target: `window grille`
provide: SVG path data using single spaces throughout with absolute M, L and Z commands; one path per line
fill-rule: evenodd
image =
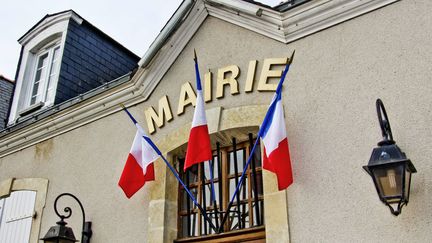
M 238 142 L 236 138 L 232 138 L 232 144 L 229 146 L 221 147 L 219 143 L 216 144 L 216 150 L 213 151 L 213 158 L 212 163 L 206 162 L 200 163 L 191 167 L 184 174 L 183 170 L 184 160 L 183 158 L 178 159 L 179 172 L 182 179 L 195 197 L 202 206 L 214 225 L 218 228 L 226 211 L 227 206 L 234 193 L 236 187 L 244 168 L 254 141 L 253 135 L 249 134 L 249 141 Z M 253 156 L 251 163 L 247 169 L 244 181 L 240 191 L 235 198 L 233 205 L 230 210 L 228 219 L 223 226 L 223 232 L 228 232 L 252 228 L 264 225 L 263 207 L 264 209 L 261 157 L 260 149 L 256 149 Z M 179 184 L 178 231 L 178 238 L 198 237 L 215 234 L 214 231 L 205 220 L 204 217 L 188 196 L 183 187 Z M 213 172 L 214 180 L 215 201 L 213 200 L 210 177 L 210 168 Z

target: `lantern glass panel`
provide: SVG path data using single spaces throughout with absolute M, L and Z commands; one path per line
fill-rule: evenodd
M 404 190 L 405 188 L 404 194 L 405 192 L 404 196 L 407 202 L 409 199 L 410 188 L 411 178 L 411 172 L 407 167 L 405 174 L 405 186 Z
M 376 181 L 378 191 L 381 197 L 386 198 L 388 203 L 392 203 L 392 199 L 393 197 L 395 202 L 399 201 L 402 194 L 402 184 L 404 169 L 404 165 L 393 167 L 381 167 L 373 169 L 373 174 L 375 178 L 375 183 Z

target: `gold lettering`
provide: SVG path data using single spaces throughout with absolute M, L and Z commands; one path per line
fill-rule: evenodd
M 249 62 L 249 64 L 248 71 L 245 86 L 245 92 L 252 92 L 253 90 L 253 85 L 255 77 L 256 67 L 258 62 L 257 60 L 253 60 Z
M 217 82 L 216 99 L 223 98 L 224 96 L 224 88 L 225 84 L 230 86 L 230 91 L 232 95 L 240 93 L 239 92 L 238 87 L 238 83 L 236 79 L 241 71 L 237 65 L 231 65 L 226 67 L 218 69 Z M 225 77 L 227 73 L 231 73 L 231 75 L 227 78 Z
M 264 60 L 264 62 L 257 90 L 260 91 L 275 91 L 277 87 L 277 83 L 268 83 L 269 78 L 276 78 L 281 77 L 282 73 L 282 70 L 272 70 L 272 65 L 286 65 L 288 60 L 287 56 L 284 58 L 269 58 Z
M 204 101 L 207 102 L 211 101 L 212 99 L 212 74 L 209 70 L 209 72 L 205 74 L 204 94 Z
M 196 100 L 196 95 L 190 83 L 191 82 L 185 82 L 181 87 L 180 93 L 178 106 L 177 115 L 180 115 L 184 113 L 184 111 L 185 107 L 192 104 L 194 106 L 195 106 Z
M 146 119 L 148 128 L 150 134 L 154 133 L 156 131 L 154 126 L 154 122 L 160 129 L 164 124 L 164 119 L 165 117 L 167 122 L 171 121 L 173 118 L 170 106 L 167 95 L 164 95 L 159 101 L 158 113 L 157 114 L 152 106 L 146 109 L 145 112 Z

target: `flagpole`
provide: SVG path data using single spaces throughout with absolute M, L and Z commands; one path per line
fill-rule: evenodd
M 211 180 L 211 187 L 212 195 L 211 193 L 213 208 L 214 208 L 216 227 L 220 227 L 218 225 L 218 215 L 219 213 L 217 207 L 216 197 L 214 189 L 214 164 L 212 160 L 209 160 L 209 167 Z
M 201 212 L 203 215 L 206 221 L 208 221 L 210 225 L 216 233 L 218 230 L 214 225 L 211 220 L 210 220 L 202 207 L 197 201 L 193 195 L 184 183 L 179 176 L 177 172 L 166 159 L 161 152 L 157 147 L 152 141 L 151 139 L 145 136 L 142 137 L 151 145 L 151 146 L 155 151 L 162 159 L 185 190 L 191 199 Z M 123 104 L 119 104 L 128 115 L 135 125 L 137 122 L 135 118 L 134 118 Z
M 246 172 L 247 168 L 248 168 L 259 140 L 262 135 L 264 126 L 262 125 L 267 123 L 269 118 L 269 113 L 268 111 L 261 126 L 258 132 L 256 141 L 255 142 L 251 151 L 250 152 L 249 157 L 246 164 L 245 165 L 242 174 L 238 183 L 236 187 L 236 189 L 228 205 L 224 216 L 221 222 L 219 229 L 220 233 L 223 228 L 223 226 L 225 222 L 226 221 L 235 198 L 237 194 L 240 190 L 242 186 L 243 182 Z M 285 69 L 282 74 L 281 79 L 277 87 L 276 91 L 276 95 L 279 95 L 281 91 L 283 82 L 291 64 L 295 53 L 295 51 L 294 51 L 291 56 L 289 61 L 286 66 Z M 272 105 L 276 102 L 276 99 L 274 99 L 271 104 L 270 107 L 271 109 Z M 238 208 L 241 205 L 237 205 Z
M 215 219 L 217 225 L 218 223 L 218 214 L 216 198 L 214 187 L 214 177 L 212 168 L 214 168 L 213 165 L 212 160 L 209 160 L 209 164 L 211 189 L 211 201 L 213 205 L 215 212 Z M 196 78 L 197 88 L 198 90 L 202 90 L 201 80 L 199 71 L 197 55 L 196 56 L 196 51 L 194 48 L 194 59 Z
M 257 137 L 252 149 L 250 152 L 249 157 L 246 163 L 239 181 L 236 187 L 236 189 L 228 205 L 224 216 L 219 227 L 219 231 L 222 232 L 223 226 L 228 217 L 230 208 L 231 208 L 237 193 L 238 193 L 243 183 L 245 173 L 249 165 L 257 144 L 258 144 L 259 140 L 259 137 Z M 237 205 L 238 207 L 241 205 Z

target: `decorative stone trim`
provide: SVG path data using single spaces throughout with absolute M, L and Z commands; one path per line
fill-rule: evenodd
M 47 193 L 48 185 L 48 179 L 40 178 L 27 178 L 19 179 L 12 178 L 4 180 L 0 184 L 0 198 L 8 197 L 11 192 L 24 190 L 29 191 L 36 191 L 36 196 L 34 208 L 35 215 L 32 221 L 32 223 L 30 235 L 29 242 L 39 242 L 40 229 L 42 216 L 45 205 Z
M 176 199 L 177 188 L 171 185 L 178 182 L 169 174 L 171 173 L 165 166 L 161 168 L 164 172 L 163 181 L 158 183 L 158 187 L 163 186 L 164 190 L 157 189 L 164 195 L 152 195 L 150 204 L 149 219 L 163 219 L 163 221 L 158 220 L 150 223 L 149 233 L 162 232 L 167 233 L 168 239 L 164 238 L 164 242 L 172 242 L 175 238 L 177 233 L 175 229 L 177 213 L 177 197 Z M 268 108 L 268 105 L 253 105 L 224 109 L 221 107 L 216 107 L 206 111 L 208 126 L 218 129 L 210 131 L 211 135 L 215 133 L 244 128 L 247 127 L 255 127 L 257 131 Z M 289 239 L 289 229 L 287 213 L 287 200 L 285 191 L 279 192 L 277 188 L 277 181 L 275 175 L 266 171 L 263 176 L 265 208 L 280 208 L 281 210 L 274 214 L 266 213 L 273 210 L 265 210 L 266 234 L 267 239 Z M 191 126 L 189 122 L 183 126 L 178 128 L 175 132 L 156 142 L 157 146 L 163 151 L 169 151 L 166 156 L 171 162 L 175 158 L 174 154 L 178 152 L 180 147 L 187 143 Z M 161 239 L 157 239 L 152 236 L 153 241 L 161 242 Z M 161 196 L 166 197 L 161 200 Z M 172 179 L 172 181 L 167 180 Z
M 237 9 L 223 5 L 224 1 L 214 0 L 205 0 L 206 5 L 209 15 L 226 21 L 245 28 L 281 42 L 286 43 L 292 42 L 306 36 L 356 17 L 400 0 L 316 0 L 305 3 L 294 8 L 281 13 L 272 9 L 262 8 L 259 16 L 249 14 L 242 10 L 254 4 L 239 0 L 233 0 L 239 8 Z

